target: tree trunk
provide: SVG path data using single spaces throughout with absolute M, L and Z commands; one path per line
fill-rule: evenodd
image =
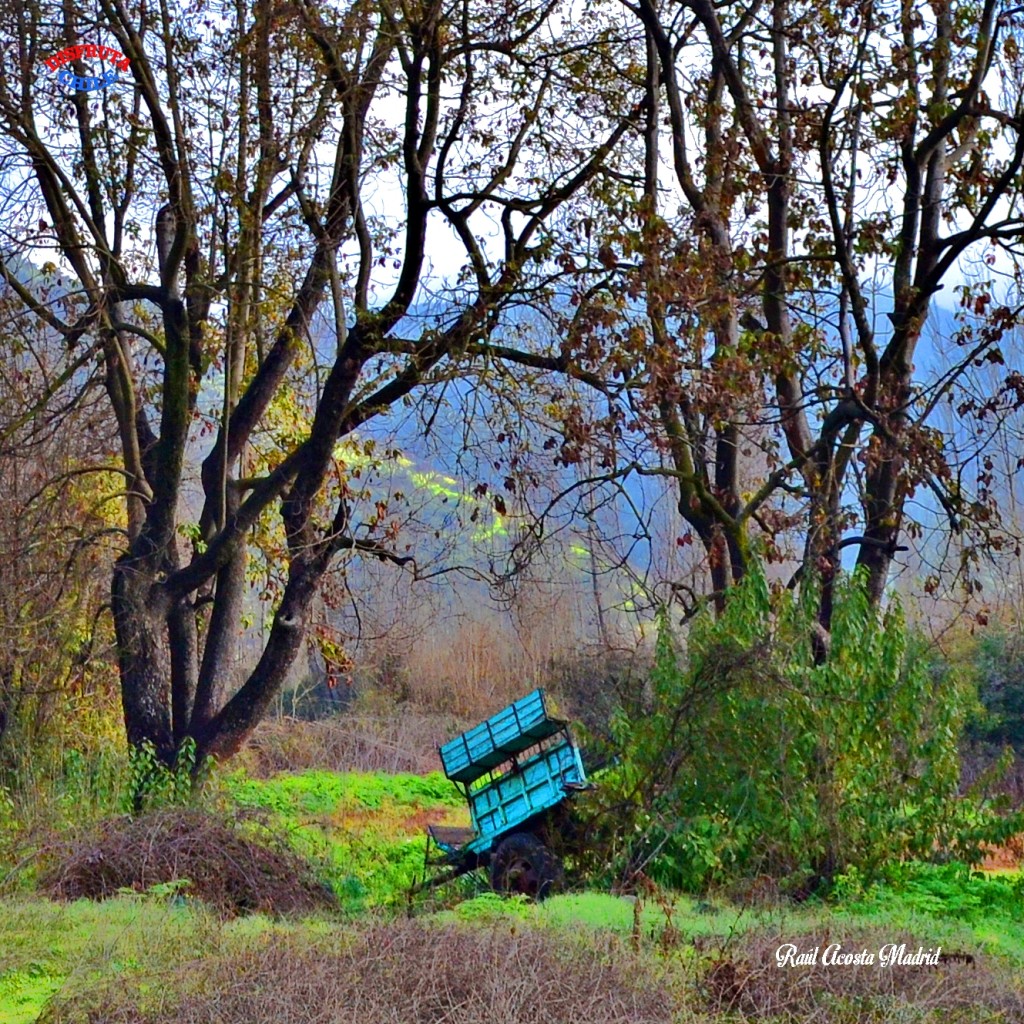
M 150 741 L 159 762 L 172 766 L 177 752 L 171 718 L 170 686 L 171 670 L 166 611 L 154 599 L 154 573 L 146 561 L 125 555 L 115 563 L 112 586 L 112 607 L 118 650 L 123 712 L 128 743 L 134 748 Z

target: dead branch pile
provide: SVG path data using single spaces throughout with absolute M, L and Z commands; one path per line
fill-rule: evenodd
M 227 917 L 256 912 L 276 915 L 302 913 L 335 906 L 335 896 L 313 877 L 310 865 L 278 840 L 256 841 L 237 822 L 200 809 L 161 809 L 135 818 L 125 816 L 109 819 L 62 848 L 50 848 L 45 859 L 53 865 L 44 871 L 40 887 L 54 898 L 68 900 L 83 898 L 101 900 L 126 890 L 143 893 L 157 886 L 182 880 L 179 892 L 197 898 Z

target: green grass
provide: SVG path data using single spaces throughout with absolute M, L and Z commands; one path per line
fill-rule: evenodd
M 31 1024 L 55 993 L 73 996 L 76 991 L 122 975 L 126 986 L 142 988 L 178 966 L 205 958 L 231 956 L 282 935 L 313 945 L 336 940 L 347 925 L 328 916 L 280 923 L 258 915 L 223 923 L 196 905 L 155 897 L 122 897 L 99 904 L 84 901 L 62 905 L 24 895 L 0 901 L 4 940 L 0 947 L 0 1020 L 5 1024 Z M 945 915 L 909 907 L 897 897 L 888 906 L 876 905 L 870 910 L 820 904 L 766 909 L 741 909 L 722 901 L 710 902 L 683 897 L 671 900 L 641 899 L 639 942 L 652 956 L 659 957 L 668 924 L 675 932 L 672 950 L 690 956 L 696 939 L 709 956 L 718 948 L 743 948 L 735 941 L 745 933 L 800 935 L 829 933 L 834 941 L 869 926 L 875 934 L 916 935 L 928 944 L 1024 963 L 1023 925 L 1000 913 L 962 924 Z M 581 932 L 612 932 L 626 939 L 634 935 L 634 900 L 597 892 L 560 894 L 540 904 L 485 893 L 427 918 L 442 923 L 455 920 L 481 928 L 505 928 L 518 922 L 579 936 Z
M 674 934 L 674 943 L 683 945 L 704 939 L 724 944 L 746 933 L 801 934 L 853 932 L 866 927 L 894 935 L 915 934 L 948 950 L 966 950 L 1024 965 L 1024 919 L 1014 913 L 1014 904 L 1002 905 L 982 888 L 988 908 L 972 917 L 963 916 L 961 902 L 952 898 L 949 904 L 921 900 L 914 890 L 907 894 L 875 887 L 869 901 L 830 904 L 822 902 L 742 908 L 723 900 L 705 900 L 665 893 L 656 898 L 640 899 L 638 911 L 634 900 L 599 892 L 561 894 L 536 905 L 485 893 L 436 915 L 441 919 L 487 922 L 523 920 L 537 925 L 575 931 L 583 928 L 631 936 L 638 925 L 638 939 L 660 943 L 668 931 Z M 934 887 L 948 881 L 949 869 L 916 866 L 914 876 Z M 970 879 L 972 891 L 984 885 L 985 878 Z
M 0 944 L 0 1023 L 5 1024 L 28 1024 L 35 1021 L 48 999 L 56 993 L 123 975 L 127 984 L 136 983 L 181 964 L 208 957 L 227 955 L 266 941 L 269 934 L 296 935 L 314 942 L 337 933 L 338 921 L 316 916 L 298 921 L 274 921 L 260 914 L 222 922 L 199 905 L 152 897 L 120 897 L 99 903 L 82 900 L 67 904 L 21 895 L 0 900 L 3 940 Z
M 35 1021 L 46 1001 L 72 980 L 82 982 L 203 955 L 209 950 L 212 922 L 198 909 L 137 899 L 119 899 L 100 904 L 83 901 L 62 905 L 40 899 L 23 896 L 0 901 L 4 939 L 0 947 L 0 1020 L 5 1024 L 18 1024 Z
M 282 774 L 268 780 L 255 780 L 236 772 L 223 780 L 223 788 L 232 801 L 242 807 L 259 809 L 269 813 L 269 827 L 284 832 L 295 850 L 313 861 L 349 913 L 357 913 L 375 906 L 391 906 L 403 903 L 414 880 L 423 874 L 427 823 L 469 824 L 464 798 L 444 776 L 437 772 L 426 776 L 309 771 L 295 774 Z
M 36 1021 L 47 1001 L 61 989 L 64 979 L 52 973 L 52 968 L 46 964 L 31 962 L 22 969 L 10 971 L 0 976 L 0 1019 L 7 1024 L 31 1024 Z
M 440 773 L 424 776 L 311 771 L 256 781 L 236 772 L 221 778 L 219 789 L 231 803 L 266 812 L 266 827 L 285 832 L 295 848 L 313 858 L 349 913 L 402 902 L 415 874 L 423 872 L 426 821 L 465 822 L 465 800 Z M 122 972 L 145 972 L 187 959 L 213 955 L 226 944 L 254 940 L 271 928 L 297 929 L 308 935 L 333 926 L 312 920 L 299 925 L 275 924 L 257 916 L 222 925 L 199 908 L 156 897 L 116 899 L 99 905 L 83 901 L 64 906 L 24 894 L 0 902 L 0 1024 L 18 1024 L 35 1021 L 47 999 L 67 986 Z
M 465 807 L 465 801 L 452 784 L 439 771 L 423 776 L 408 774 L 385 775 L 374 773 L 338 773 L 319 770 L 297 773 L 282 773 L 269 780 L 253 779 L 237 772 L 224 777 L 223 784 L 231 798 L 241 806 L 258 807 L 290 816 L 312 815 L 317 816 L 333 815 L 341 808 L 375 811 L 398 808 L 421 809 L 439 807 Z
M 840 920 L 854 920 L 919 930 L 926 924 L 940 937 L 948 932 L 947 946 L 956 940 L 970 942 L 982 951 L 1024 962 L 1024 875 L 1020 872 L 1003 872 L 993 875 L 971 870 L 962 864 L 933 865 L 910 863 L 892 867 L 886 880 L 864 886 L 855 876 L 840 879 L 833 898 L 835 916 Z
M 528 925 L 572 933 L 615 933 L 652 949 L 723 949 L 744 934 L 807 935 L 828 933 L 835 941 L 869 927 L 873 934 L 918 935 L 928 943 L 1024 965 L 1024 878 L 1019 874 L 982 875 L 960 866 L 898 865 L 883 882 L 867 885 L 854 874 L 842 879 L 831 901 L 746 910 L 714 896 L 705 899 L 669 894 L 633 900 L 601 892 L 566 893 L 536 904 L 482 892 L 428 918 L 442 922 L 455 920 L 483 928 Z M 123 974 L 126 984 L 144 985 L 171 968 L 197 959 L 226 955 L 280 932 L 314 944 L 346 926 L 339 919 L 318 918 L 295 922 L 274 922 L 259 916 L 223 923 L 199 907 L 155 892 L 147 896 L 61 906 L 23 893 L 0 902 L 0 1023 L 28 1024 L 36 1019 L 50 997 Z M 311 771 L 255 781 L 237 772 L 222 779 L 220 790 L 233 804 L 263 812 L 266 827 L 285 831 L 294 847 L 312 857 L 350 915 L 378 907 L 403 908 L 409 883 L 422 872 L 426 822 L 466 823 L 467 817 L 462 795 L 439 773 L 424 777 Z M 461 892 L 474 892 L 471 879 Z

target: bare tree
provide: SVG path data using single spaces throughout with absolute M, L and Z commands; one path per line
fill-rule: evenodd
M 1008 359 L 1000 344 L 1018 316 L 1024 146 L 1024 82 L 1015 16 L 995 4 L 837 4 L 783 0 L 749 4 L 623 0 L 646 38 L 646 60 L 635 42 L 631 78 L 644 87 L 644 182 L 630 207 L 615 203 L 587 234 L 592 251 L 608 270 L 606 281 L 580 286 L 563 347 L 573 366 L 615 386 L 617 400 L 599 422 L 580 423 L 579 404 L 565 403 L 562 422 L 563 458 L 580 462 L 586 445 L 598 445 L 615 481 L 657 472 L 674 481 L 680 513 L 704 551 L 718 604 L 755 554 L 778 560 L 792 555 L 786 540 L 797 539 L 798 575 L 822 581 L 821 626 L 831 622 L 831 581 L 851 547 L 877 604 L 906 530 L 917 529 L 907 503 L 922 491 L 956 530 L 995 523 L 983 452 L 938 429 L 937 408 L 952 399 L 972 364 Z M 949 366 L 919 346 L 937 291 L 961 285 L 963 317 L 955 330 L 956 356 Z M 968 400 L 964 410 L 1006 411 L 1024 401 L 1019 372 L 1010 371 L 993 394 Z
M 151 744 L 166 764 L 189 738 L 200 754 L 226 758 L 239 748 L 270 704 L 303 643 L 311 602 L 332 560 L 354 552 L 407 566 L 415 555 L 397 546 L 388 509 L 366 484 L 376 458 L 370 428 L 435 383 L 461 378 L 505 355 L 491 337 L 511 301 L 544 290 L 552 275 L 550 226 L 569 202 L 600 178 L 618 141 L 630 130 L 637 95 L 608 98 L 572 69 L 594 40 L 552 2 L 492 8 L 465 0 L 378 0 L 335 5 L 267 0 L 223 6 L 198 0 L 183 11 L 147 0 L 97 0 L 79 5 L 17 1 L 2 30 L 6 58 L 0 76 L 0 120 L 3 126 L 3 277 L 19 301 L 18 315 L 33 315 L 65 344 L 64 378 L 96 368 L 118 436 L 126 541 L 112 568 L 112 602 L 128 741 Z M 260 659 L 236 693 L 221 692 L 241 631 L 250 544 L 273 521 L 279 537 L 260 551 L 286 568 Z M 108 50 L 116 50 L 122 78 L 108 89 L 74 90 Z M 63 85 L 43 62 L 70 47 L 73 59 Z M 446 254 L 446 274 L 432 276 L 429 251 Z M 573 105 L 587 120 L 549 117 L 561 105 Z M 34 408 L 47 409 L 57 391 L 49 386 L 34 397 Z M 34 257 L 35 272 L 27 278 L 16 268 Z

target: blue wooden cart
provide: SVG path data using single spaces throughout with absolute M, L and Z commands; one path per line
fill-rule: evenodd
M 539 688 L 439 748 L 443 770 L 466 797 L 472 825 L 470 829 L 428 826 L 426 864 L 437 872 L 420 887 L 432 887 L 479 868 L 488 868 L 493 889 L 502 892 L 520 892 L 539 899 L 561 887 L 564 867 L 556 847 L 562 847 L 569 821 L 568 802 L 574 794 L 589 787 L 580 753 L 569 732 L 568 723 L 551 715 L 543 690 Z

